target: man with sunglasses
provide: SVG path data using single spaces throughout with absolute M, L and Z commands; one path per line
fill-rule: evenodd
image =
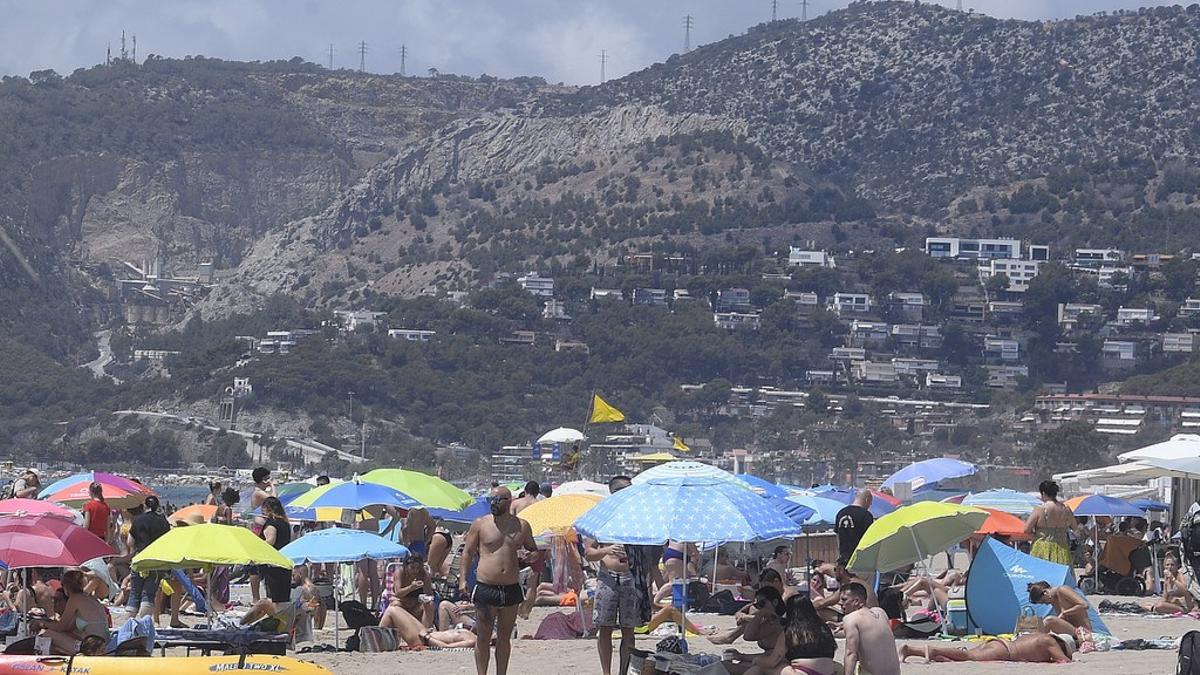
M 469 592 L 476 609 L 476 638 L 475 661 L 478 675 L 486 675 L 490 658 L 489 647 L 495 630 L 497 675 L 506 675 L 511 647 L 511 638 L 520 604 L 524 598 L 524 592 L 519 582 L 520 556 L 538 552 L 529 524 L 510 513 L 512 493 L 503 485 L 492 489 L 488 499 L 490 513 L 475 520 L 466 535 L 462 569 L 471 569 L 472 564 L 478 559 L 475 587 Z M 464 595 L 468 594 L 466 575 L 460 581 L 460 590 Z

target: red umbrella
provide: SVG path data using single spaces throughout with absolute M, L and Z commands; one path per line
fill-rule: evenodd
M 20 498 L 0 499 L 0 515 L 16 515 L 20 516 L 33 515 L 50 515 L 68 519 L 73 521 L 77 515 L 75 511 L 56 503 L 41 500 Z
M 889 504 L 893 507 L 900 507 L 901 501 L 892 495 L 876 490 L 872 489 L 871 493 L 874 499 L 881 500 Z
M 78 566 L 97 557 L 113 556 L 118 554 L 109 545 L 85 529 L 63 518 L 42 516 L 24 516 L 0 517 L 0 561 L 10 568 Z

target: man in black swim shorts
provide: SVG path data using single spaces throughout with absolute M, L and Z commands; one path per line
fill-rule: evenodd
M 469 569 L 478 557 L 477 582 L 469 594 L 476 607 L 476 644 L 475 659 L 478 675 L 487 675 L 490 656 L 490 643 L 495 630 L 496 675 L 506 675 L 511 647 L 511 638 L 520 604 L 524 599 L 524 591 L 519 582 L 520 559 L 538 553 L 529 524 L 510 513 L 511 493 L 507 488 L 500 486 L 493 489 L 488 499 L 491 514 L 475 519 L 467 533 L 461 569 Z M 468 594 L 466 574 L 460 580 L 460 589 L 464 595 Z

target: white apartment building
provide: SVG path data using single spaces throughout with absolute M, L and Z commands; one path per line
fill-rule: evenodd
M 835 258 L 825 251 L 821 251 L 805 250 L 794 247 L 790 247 L 788 259 L 788 265 L 794 267 L 813 267 L 836 268 Z
M 719 328 L 731 331 L 745 329 L 754 330 L 758 330 L 760 326 L 760 317 L 759 313 L 726 312 L 716 312 L 713 314 L 714 320 L 714 324 Z
M 1179 308 L 1178 312 L 1178 316 L 1185 318 L 1200 315 L 1200 299 L 1191 298 L 1187 298 Z
M 988 358 L 1004 361 L 1015 361 L 1019 359 L 1020 344 L 1018 340 L 988 336 L 984 338 L 984 356 Z
M 871 295 L 858 293 L 848 293 L 840 292 L 833 295 L 832 305 L 834 312 L 840 315 L 844 314 L 863 313 L 871 312 L 872 306 Z
M 981 264 L 978 269 L 981 281 L 1003 274 L 1008 278 L 1008 285 L 1007 290 L 1015 292 L 1023 292 L 1028 289 L 1029 282 L 1038 275 L 1040 268 L 1044 261 L 1033 260 L 990 259 L 986 264 Z
M 1147 308 L 1133 308 L 1121 307 L 1118 309 L 1115 323 L 1120 326 L 1128 327 L 1136 323 L 1144 325 L 1148 324 L 1157 318 L 1153 313 L 1153 309 Z
M 1165 353 L 1193 353 L 1195 349 L 1195 333 L 1165 333 L 1162 337 L 1162 351 Z
M 436 331 L 419 329 L 408 329 L 402 328 L 400 329 L 389 329 L 388 334 L 389 338 L 401 339 L 412 342 L 428 342 L 436 335 Z
M 531 272 L 517 279 L 518 284 L 526 291 L 538 297 L 553 297 L 554 293 L 554 281 L 552 278 L 542 277 L 536 272 Z
M 854 378 L 860 382 L 877 383 L 892 383 L 897 382 L 899 378 L 896 367 L 891 363 L 864 361 L 856 361 L 851 364 L 851 371 Z
M 926 239 L 925 246 L 926 254 L 934 258 L 989 259 L 1019 259 L 1021 255 L 1021 241 L 1013 239 L 976 239 L 952 237 L 931 237 Z

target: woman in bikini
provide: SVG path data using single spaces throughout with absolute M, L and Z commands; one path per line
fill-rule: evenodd
M 1163 614 L 1185 614 L 1195 609 L 1196 604 L 1189 590 L 1190 580 L 1187 574 L 1181 570 L 1178 560 L 1174 556 L 1168 555 L 1163 561 L 1163 594 L 1161 598 L 1152 600 L 1144 606 L 1149 612 Z
M 1043 632 L 1074 635 L 1077 628 L 1083 628 L 1091 633 L 1092 629 L 1088 613 L 1089 604 L 1075 589 L 1065 585 L 1052 588 L 1045 580 L 1027 585 L 1030 602 L 1037 604 L 1050 604 L 1057 613 L 1046 617 L 1043 621 Z
M 380 621 L 380 627 L 392 629 L 410 648 L 418 648 L 429 647 L 442 649 L 463 648 L 474 648 L 476 640 L 475 633 L 465 628 L 437 631 L 422 625 L 421 621 L 396 604 L 386 610 Z
M 746 641 L 755 643 L 765 652 L 773 650 L 782 631 L 782 618 L 785 612 L 785 604 L 778 590 L 770 586 L 763 586 L 756 591 L 754 602 L 749 607 L 739 611 L 735 617 L 738 626 L 731 637 L 743 637 Z M 741 675 L 749 670 L 753 665 L 753 660 L 757 655 L 746 654 L 736 650 L 727 650 L 723 661 L 726 668 L 732 675 Z
M 40 628 L 43 635 L 50 637 L 53 652 L 62 655 L 73 655 L 78 653 L 80 642 L 89 636 L 97 636 L 107 640 L 109 633 L 105 609 L 97 599 L 84 591 L 86 576 L 81 570 L 71 569 L 63 574 L 61 582 L 67 597 L 65 605 L 57 621 L 47 621 L 35 620 L 33 624 L 35 628 Z
M 786 616 L 781 633 L 771 651 L 755 659 L 753 667 L 747 671 L 747 675 L 830 675 L 840 671 L 840 666 L 833 661 L 837 648 L 837 643 L 829 627 L 818 615 L 808 596 L 798 595 L 792 597 L 786 604 Z

